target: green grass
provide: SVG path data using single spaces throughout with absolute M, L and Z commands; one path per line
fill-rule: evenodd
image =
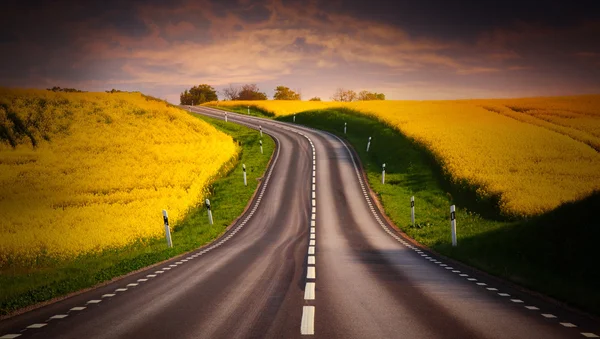
M 268 135 L 263 138 L 264 154 L 260 154 L 259 144 L 260 136 L 258 132 L 235 124 L 193 114 L 197 118 L 207 121 L 218 129 L 230 135 L 241 145 L 242 149 L 239 159 L 231 159 L 238 165 L 229 173 L 223 173 L 221 178 L 212 183 L 210 200 L 215 224 L 209 225 L 206 211 L 201 201 L 200 206 L 192 208 L 184 220 L 176 225 L 172 234 L 173 248 L 167 248 L 165 239 L 146 239 L 122 249 L 106 251 L 99 255 L 85 255 L 71 261 L 61 261 L 49 262 L 34 269 L 25 269 L 21 267 L 5 267 L 0 273 L 0 317 L 21 308 L 93 286 L 114 278 L 195 249 L 212 241 L 224 232 L 227 226 L 241 214 L 260 182 L 275 147 L 274 141 Z M 241 163 L 247 166 L 248 186 L 243 186 Z
M 371 117 L 346 109 L 330 109 L 296 114 L 296 123 L 331 132 L 347 140 L 357 152 L 364 167 L 371 187 L 377 195 L 390 219 L 404 232 L 414 239 L 437 252 L 516 283 L 543 293 L 595 314 L 600 314 L 600 294 L 597 290 L 600 273 L 596 268 L 600 256 L 596 250 L 597 241 L 600 237 L 600 227 L 597 216 L 593 215 L 600 205 L 600 192 L 580 202 L 565 205 L 547 214 L 527 220 L 507 220 L 500 215 L 493 201 L 478 201 L 473 189 L 466 184 L 452 185 L 431 153 L 393 128 Z M 458 247 L 451 247 L 450 220 L 449 207 L 456 204 Z M 410 221 L 410 196 L 415 196 L 416 223 L 413 227 Z M 386 162 L 386 184 L 381 185 L 381 166 Z M 366 152 L 368 136 L 373 137 L 370 150 Z M 292 122 L 291 116 L 277 118 L 283 121 Z M 347 135 L 343 133 L 344 122 L 348 123 Z
M 216 108 L 222 110 L 253 116 L 257 117 L 266 118 L 274 118 L 275 114 L 255 106 L 250 105 L 249 107 L 244 105 L 236 106 L 219 106 L 215 104 L 212 104 L 207 107 Z

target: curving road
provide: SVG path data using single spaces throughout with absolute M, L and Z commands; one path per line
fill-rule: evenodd
M 389 226 L 377 208 L 351 150 L 334 135 L 297 126 L 228 112 L 228 121 L 256 128 L 261 125 L 264 132 L 274 137 L 278 146 L 271 164 L 249 209 L 230 230 L 210 246 L 87 292 L 0 322 L 0 338 L 183 338 L 294 338 L 310 336 L 321 338 L 573 338 L 598 337 L 600 330 L 598 319 L 564 308 L 426 251 L 411 243 Z M 193 112 L 223 119 L 224 111 L 195 107 Z

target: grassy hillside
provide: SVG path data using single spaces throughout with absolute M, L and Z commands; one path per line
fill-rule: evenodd
M 144 239 L 162 237 L 164 232 L 161 210 L 166 209 L 174 225 L 207 194 L 207 185 L 214 178 L 237 156 L 239 149 L 230 136 L 218 131 L 212 126 L 160 101 L 150 99 L 139 94 L 117 93 L 56 93 L 47 91 L 0 89 L 0 127 L 2 134 L 0 145 L 0 208 L 3 212 L 0 228 L 0 268 L 9 265 L 36 265 L 46 260 L 75 258 L 80 255 L 121 247 Z
M 345 109 L 326 109 L 296 114 L 296 123 L 332 132 L 345 139 L 354 147 L 365 169 L 370 186 L 376 193 L 390 219 L 403 231 L 419 242 L 438 252 L 498 276 L 505 278 L 583 309 L 600 315 L 600 295 L 597 291 L 597 283 L 600 279 L 600 272 L 591 269 L 600 258 L 596 248 L 600 232 L 596 211 L 600 203 L 600 191 L 580 201 L 563 205 L 557 209 L 539 216 L 516 220 L 500 220 L 493 201 L 479 201 L 473 191 L 452 184 L 429 149 L 400 133 L 386 124 L 358 112 Z M 451 246 L 449 205 L 456 204 L 458 247 Z M 412 195 L 416 201 L 416 224 L 412 224 L 410 218 L 410 199 Z M 381 184 L 381 164 L 386 162 L 386 184 Z M 368 154 L 365 148 L 369 135 L 374 139 Z M 348 122 L 347 134 L 343 133 L 343 121 Z M 292 117 L 286 116 L 277 119 L 290 122 Z
M 149 176 L 159 175 L 158 180 L 165 180 L 166 187 L 157 187 L 160 193 L 167 195 L 165 202 L 190 202 L 174 225 L 172 235 L 174 248 L 166 248 L 161 207 L 151 213 L 149 225 L 128 219 L 136 217 L 136 206 L 153 203 L 152 196 L 133 194 L 144 191 L 138 188 L 119 190 L 106 189 L 102 194 L 76 196 L 80 205 L 60 207 L 62 220 L 70 220 L 69 214 L 74 212 L 82 216 L 79 223 L 51 229 L 42 221 L 35 219 L 46 206 L 45 195 L 18 181 L 0 181 L 3 189 L 12 191 L 17 197 L 1 195 L 0 206 L 10 203 L 31 222 L 17 225 L 1 222 L 1 241 L 20 240 L 9 245 L 18 250 L 11 253 L 1 252 L 7 259 L 0 268 L 0 317 L 27 306 L 86 288 L 197 248 L 215 239 L 242 213 L 263 175 L 276 145 L 270 137 L 261 138 L 258 132 L 241 126 L 191 114 L 140 94 L 113 94 L 93 93 L 65 95 L 42 91 L 2 90 L 3 113 L 18 115 L 37 142 L 34 148 L 28 133 L 17 134 L 12 123 L 6 123 L 16 141 L 14 149 L 5 138 L 0 158 L 0 168 L 9 170 L 8 159 L 23 159 L 12 155 L 29 154 L 39 167 L 20 167 L 20 176 L 26 178 L 44 174 L 46 181 L 36 181 L 37 189 L 53 198 L 44 185 L 53 185 L 57 196 L 70 192 L 78 195 L 77 187 L 95 184 L 100 188 L 127 182 L 123 179 L 136 174 L 139 185 Z M 42 243 L 56 238 L 51 233 L 59 233 L 71 241 L 58 249 L 59 253 L 42 250 L 22 240 L 22 234 L 32 234 Z M 40 101 L 49 108 L 45 117 L 54 119 L 47 126 L 51 132 L 42 138 L 31 115 L 22 112 L 47 112 L 38 106 Z M 155 172 L 151 163 L 159 156 L 155 148 L 171 153 L 161 166 L 161 172 Z M 99 205 L 102 213 L 112 213 L 113 219 L 105 224 L 102 215 L 95 215 L 95 209 L 84 214 L 76 209 Z M 210 226 L 202 202 L 204 197 L 210 197 L 215 224 Z M 233 154 L 219 165 L 208 163 L 206 159 L 220 159 L 214 153 L 225 152 L 230 145 Z M 92 234 L 104 230 L 105 238 L 96 244 L 90 243 L 99 239 L 82 234 L 84 228 Z M 104 181 L 99 183 L 82 181 L 78 176 L 69 177 L 69 170 L 87 177 Z M 249 186 L 244 186 L 241 177 L 241 164 L 246 163 Z M 10 102 L 27 103 L 28 111 L 23 108 L 6 110 Z M 68 127 L 63 134 L 52 129 L 62 120 Z M 215 173 L 204 183 L 197 183 L 207 169 Z M 203 187 L 195 201 L 185 195 L 194 193 L 194 186 Z M 106 155 L 133 159 L 129 161 L 110 162 Z M 111 240 L 128 235 L 134 240 L 126 244 Z M 102 171 L 107 171 L 109 166 L 122 166 L 110 172 L 114 177 L 103 176 Z M 48 153 L 62 160 L 48 163 Z M 173 218 L 176 205 L 172 204 L 167 208 Z M 77 130 L 82 126 L 94 126 L 83 133 Z M 258 142 L 263 139 L 264 154 L 260 153 Z M 91 166 L 85 157 L 99 159 Z M 187 181 L 192 184 L 182 190 L 179 186 Z M 30 163 L 26 161 L 13 161 L 19 166 Z M 69 137 L 73 147 L 57 147 L 68 143 Z M 56 173 L 52 166 L 66 171 Z M 123 135 L 129 129 L 137 133 Z M 110 116 L 110 124 L 102 116 Z M 26 249 L 28 256 L 19 256 Z M 114 128 L 119 133 L 104 130 Z M 139 141 L 147 142 L 146 149 Z M 115 215 L 121 209 L 123 214 Z
M 600 155 L 597 150 L 600 143 L 600 95 L 586 96 L 518 99 L 435 101 L 367 101 L 347 103 L 330 102 L 280 101 L 256 101 L 252 102 L 228 101 L 207 104 L 216 107 L 255 107 L 255 111 L 282 116 L 309 110 L 339 107 L 349 108 L 381 121 L 428 149 L 439 163 L 454 185 L 464 187 L 477 195 L 477 199 L 495 204 L 499 213 L 508 218 L 530 217 L 550 211 L 567 202 L 577 201 L 600 189 Z M 378 143 L 377 137 L 373 136 L 374 145 Z M 350 130 L 357 127 L 349 124 Z

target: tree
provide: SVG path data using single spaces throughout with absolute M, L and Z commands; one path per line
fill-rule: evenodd
M 332 97 L 333 102 L 334 101 L 349 102 L 354 101 L 357 99 L 357 95 L 355 91 L 342 88 L 338 88 Z
M 382 93 L 371 92 L 364 90 L 360 92 L 358 96 L 358 100 L 364 101 L 365 100 L 385 100 L 385 95 Z
M 314 97 L 310 99 L 308 100 L 310 101 L 321 101 L 321 98 L 319 97 Z
M 217 94 L 215 90 L 212 86 L 205 84 L 200 84 L 202 85 L 192 87 L 189 91 L 185 90 L 180 96 L 180 103 L 183 105 L 194 105 L 201 104 L 205 102 L 214 101 L 218 100 Z
M 239 96 L 240 89 L 230 84 L 229 87 L 230 88 L 226 88 L 223 90 L 223 94 L 225 98 L 225 100 L 237 100 L 237 99 Z
M 234 100 L 267 100 L 267 97 L 265 93 L 259 91 L 258 85 L 254 84 L 247 84 L 242 86 L 236 99 Z
M 301 100 L 301 94 L 297 93 L 289 88 L 284 86 L 277 86 L 275 90 L 275 93 L 273 99 L 276 100 Z

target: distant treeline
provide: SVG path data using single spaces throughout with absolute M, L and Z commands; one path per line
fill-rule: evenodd
M 231 101 L 268 100 L 266 93 L 261 92 L 257 84 L 246 84 L 238 87 L 232 85 L 222 90 L 223 100 Z M 211 86 L 207 84 L 202 84 L 186 90 L 180 94 L 180 103 L 183 105 L 198 105 L 207 102 L 219 100 L 217 91 Z M 354 101 L 377 100 L 385 100 L 385 94 L 363 90 L 357 93 L 352 90 L 338 88 L 331 98 L 332 101 L 342 101 L 347 102 Z M 275 92 L 273 96 L 273 100 L 302 100 L 301 90 L 293 90 L 288 87 L 279 85 L 275 88 Z M 321 101 L 320 97 L 313 97 L 308 101 Z

